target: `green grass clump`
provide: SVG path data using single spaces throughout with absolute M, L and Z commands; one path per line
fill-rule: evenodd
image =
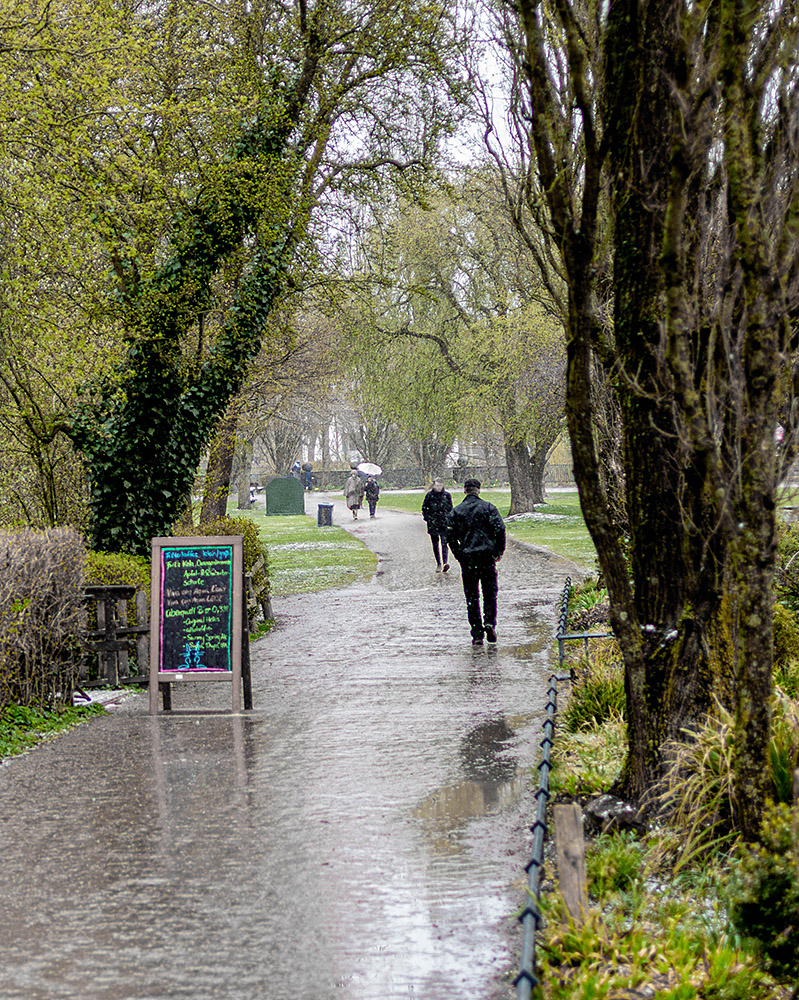
M 586 868 L 589 890 L 600 902 L 612 894 L 622 893 L 640 886 L 643 881 L 643 852 L 640 844 L 635 835 L 627 831 L 614 831 L 598 836 L 586 851 Z
M 562 732 L 558 734 L 553 752 L 553 769 L 550 781 L 552 791 L 570 797 L 600 794 L 608 790 L 621 772 L 626 750 L 626 723 L 619 716 L 605 721 L 604 725 L 599 727 L 588 724 L 578 732 L 570 733 Z
M 799 766 L 799 701 L 790 699 L 778 690 L 775 696 L 769 751 L 774 801 L 790 804 L 793 800 L 793 774 Z
M 775 683 L 779 685 L 787 696 L 799 699 L 799 623 L 795 612 L 778 601 L 774 606 L 773 618 L 774 640 L 774 657 L 773 666 Z
M 608 602 L 608 594 L 607 589 L 599 585 L 597 577 L 589 577 L 577 585 L 571 588 L 569 603 L 569 613 L 592 609 Z
M 8 705 L 0 711 L 0 758 L 8 758 L 28 751 L 39 742 L 70 729 L 94 716 L 104 714 L 105 710 L 99 703 L 85 706 L 67 706 L 58 710 L 51 710 L 33 706 Z
M 624 672 L 617 641 L 612 638 L 593 641 L 590 660 L 580 659 L 575 666 L 577 679 L 563 714 L 563 726 L 566 732 L 575 733 L 588 726 L 593 727 L 601 726 L 605 721 L 616 718 L 624 719 L 626 707 L 624 684 Z

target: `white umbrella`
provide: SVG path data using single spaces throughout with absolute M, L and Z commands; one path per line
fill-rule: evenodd
M 357 465 L 357 470 L 368 475 L 378 476 L 382 474 L 382 469 L 378 464 L 367 462 L 363 462 Z

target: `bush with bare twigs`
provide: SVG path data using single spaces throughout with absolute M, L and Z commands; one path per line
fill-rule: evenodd
M 78 636 L 81 629 L 82 600 L 85 566 L 85 544 L 82 535 L 74 529 L 58 528 L 39 531 L 30 529 L 0 530 L 0 708 L 13 704 L 25 705 L 71 703 L 79 657 Z

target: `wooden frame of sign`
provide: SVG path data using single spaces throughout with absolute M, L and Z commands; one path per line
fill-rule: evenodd
M 162 685 L 184 682 L 233 681 L 232 712 L 239 715 L 241 708 L 243 624 L 243 536 L 189 536 L 152 539 L 151 572 L 151 607 L 149 705 L 150 714 L 157 715 L 159 690 Z

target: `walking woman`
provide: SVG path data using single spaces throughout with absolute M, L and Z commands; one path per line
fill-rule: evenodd
M 436 572 L 442 570 L 446 573 L 449 569 L 448 556 L 447 527 L 447 518 L 453 507 L 451 494 L 445 490 L 443 480 L 437 478 L 423 500 L 422 507 L 422 515 L 427 525 L 427 530 L 430 537 L 434 555 L 437 566 Z
M 361 477 L 356 469 L 352 469 L 350 475 L 346 481 L 344 491 L 347 507 L 352 511 L 353 519 L 357 519 L 358 515 L 358 511 L 361 507 L 364 495 L 364 485 Z

